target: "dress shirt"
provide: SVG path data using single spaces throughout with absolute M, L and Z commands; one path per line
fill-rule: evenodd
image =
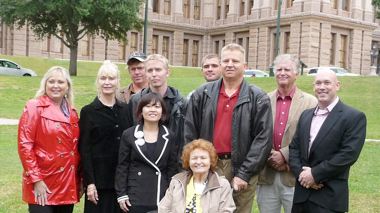
M 238 89 L 235 93 L 230 96 L 229 97 L 225 91 L 224 82 L 222 82 L 221 88 L 219 93 L 216 116 L 214 127 L 214 139 L 213 144 L 215 148 L 217 154 L 231 154 L 231 130 L 233 110 L 238 100 L 241 84 Z
M 308 148 L 309 153 L 314 140 L 318 133 L 321 127 L 329 114 L 333 109 L 338 102 L 339 101 L 339 97 L 337 97 L 325 110 L 321 110 L 318 105 L 314 112 L 314 116 L 313 116 L 310 130 L 309 149 Z

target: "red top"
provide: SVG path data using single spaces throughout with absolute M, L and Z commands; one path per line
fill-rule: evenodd
M 238 100 L 241 84 L 238 89 L 235 93 L 230 96 L 226 94 L 223 80 L 222 83 L 218 99 L 216 117 L 214 127 L 214 139 L 213 144 L 215 148 L 218 155 L 223 154 L 231 154 L 231 129 L 233 110 Z
M 290 106 L 291 106 L 291 102 L 295 92 L 294 88 L 291 93 L 283 98 L 280 95 L 278 91 L 277 92 L 276 113 L 273 135 L 273 142 L 274 148 L 277 152 L 281 149 L 281 145 L 288 119 Z

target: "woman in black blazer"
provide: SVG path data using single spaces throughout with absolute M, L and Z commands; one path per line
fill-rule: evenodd
M 116 198 L 116 194 L 114 185 L 115 179 L 115 174 L 118 161 L 118 154 L 121 136 L 123 131 L 131 126 L 127 116 L 128 112 L 126 104 L 121 102 L 116 99 L 116 93 L 120 83 L 120 75 L 117 66 L 109 61 L 105 61 L 100 69 L 95 83 L 98 89 L 98 95 L 92 103 L 82 108 L 79 121 L 80 131 L 79 150 L 81 155 L 84 178 L 84 183 L 86 188 L 86 196 L 84 212 L 98 213 L 105 212 L 121 212 Z
M 116 179 L 115 186 L 117 194 L 117 199 L 121 209 L 125 212 L 137 213 L 157 210 L 157 205 L 164 195 L 172 176 L 177 173 L 177 164 L 175 147 L 174 134 L 166 127 L 162 125 L 167 116 L 167 110 L 164 101 L 161 96 L 156 93 L 148 93 L 141 98 L 136 111 L 136 118 L 142 124 L 130 128 L 123 132 L 120 146 L 119 157 L 119 162 L 116 173 Z

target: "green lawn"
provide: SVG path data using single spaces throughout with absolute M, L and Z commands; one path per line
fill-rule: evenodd
M 37 71 L 38 77 L 17 77 L 0 75 L 0 117 L 18 119 L 27 100 L 33 98 L 39 86 L 42 76 L 51 66 L 60 65 L 68 68 L 68 61 L 27 57 L 7 56 L 1 55 L 0 58 L 7 58 L 23 66 Z M 350 212 L 380 212 L 380 204 L 378 199 L 380 192 L 378 177 L 380 176 L 380 162 L 376 160 L 380 152 L 380 143 L 372 142 L 367 142 L 358 161 L 351 169 L 350 186 Z M 17 126 L 0 126 L 0 167 L 2 171 L 0 175 L 0 212 L 27 212 L 26 204 L 21 201 L 21 190 L 22 170 L 17 151 Z M 367 138 L 380 139 L 380 114 L 378 108 L 380 97 L 377 93 L 380 88 L 380 77 L 360 76 L 362 77 L 340 77 L 341 88 L 338 94 L 341 100 L 345 103 L 362 111 L 366 114 L 368 122 L 367 131 Z M 96 73 L 102 63 L 96 62 L 78 62 L 78 76 L 72 77 L 75 91 L 75 106 L 79 112 L 82 107 L 92 102 L 97 93 L 94 84 Z M 169 85 L 176 87 L 185 96 L 194 89 L 205 82 L 199 68 L 171 67 L 171 75 L 169 79 Z M 274 90 L 276 86 L 275 78 L 249 78 L 248 81 L 262 88 L 267 92 Z M 301 76 L 297 79 L 296 85 L 303 91 L 313 93 L 312 85 L 313 77 Z M 118 64 L 121 73 L 123 86 L 127 85 L 130 81 L 124 64 Z M 75 212 L 82 212 L 83 203 L 75 206 Z M 258 212 L 256 203 L 252 212 Z

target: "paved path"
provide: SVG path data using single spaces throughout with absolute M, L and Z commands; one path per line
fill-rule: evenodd
M 0 118 L 0 125 L 18 125 L 19 122 L 20 121 L 16 119 L 12 119 Z

